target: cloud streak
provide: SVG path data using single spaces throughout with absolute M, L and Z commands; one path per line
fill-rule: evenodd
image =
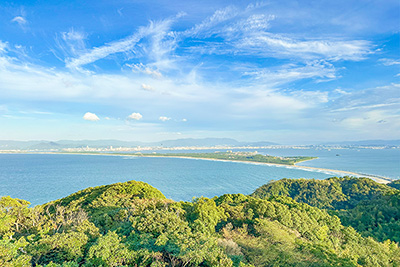
M 245 37 L 235 44 L 236 48 L 242 51 L 250 51 L 263 55 L 279 57 L 294 57 L 310 59 L 315 58 L 323 58 L 326 60 L 361 60 L 372 51 L 370 42 L 362 40 L 353 40 L 349 41 L 337 40 L 297 40 L 292 38 L 284 37 L 276 34 L 274 35 L 265 33 L 262 35 L 247 37 Z
M 162 21 L 156 22 L 151 21 L 149 25 L 145 27 L 139 27 L 137 31 L 133 34 L 123 39 L 111 42 L 102 46 L 93 48 L 90 50 L 76 57 L 72 58 L 68 58 L 66 61 L 66 67 L 72 69 L 79 69 L 83 66 L 90 64 L 114 54 L 119 53 L 135 53 L 135 47 L 143 38 L 147 37 L 152 36 L 159 42 L 163 35 L 168 30 L 170 26 L 174 19 L 167 19 Z M 155 47 L 158 53 L 162 54 L 166 52 L 160 52 L 160 47 Z
M 27 20 L 23 17 L 21 16 L 17 16 L 15 17 L 10 21 L 13 22 L 14 22 L 20 25 L 21 26 L 23 26 L 27 24 Z

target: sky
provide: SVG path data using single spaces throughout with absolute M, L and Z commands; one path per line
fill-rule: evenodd
M 83 140 L 115 139 L 130 141 L 157 141 L 171 139 L 217 137 L 232 138 L 242 141 L 270 141 L 287 144 L 376 139 L 400 139 L 400 4 L 397 0 L 279 1 L 186 1 L 118 0 L 110 1 L 44 0 L 12 1 L 2 0 L 0 4 L 0 140 L 58 140 L 62 139 Z

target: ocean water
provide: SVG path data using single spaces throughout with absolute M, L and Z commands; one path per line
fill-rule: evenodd
M 190 159 L 166 158 L 147 158 L 116 156 L 41 154 L 0 154 L 0 196 L 10 195 L 11 197 L 23 199 L 30 201 L 32 205 L 42 204 L 68 195 L 84 188 L 132 180 L 143 181 L 159 189 L 166 197 L 177 201 L 182 200 L 189 201 L 194 197 L 204 196 L 209 197 L 217 196 L 227 193 L 237 193 L 250 194 L 257 188 L 271 180 L 277 180 L 283 178 L 308 178 L 323 179 L 335 175 L 327 173 L 306 171 L 298 169 L 234 162 L 226 162 Z
M 264 155 L 281 156 L 307 156 L 318 157 L 318 159 L 303 162 L 296 164 L 299 166 L 304 166 L 329 169 L 352 172 L 369 175 L 383 176 L 392 179 L 400 179 L 400 148 L 376 149 L 361 149 L 351 148 L 333 149 L 309 148 L 296 149 L 290 148 L 277 148 L 275 149 L 258 149 L 257 152 Z M 171 152 L 178 153 L 203 152 L 214 152 L 217 150 L 195 150 L 175 151 L 161 150 L 156 153 L 167 153 Z M 256 151 L 253 149 L 249 150 L 237 149 L 231 149 L 234 151 Z M 224 152 L 225 150 L 218 150 Z
M 271 180 L 277 180 L 283 178 L 308 178 L 323 179 L 334 176 L 341 176 L 336 173 L 312 171 L 293 168 L 269 166 L 260 164 L 172 158 L 146 158 L 122 156 L 76 155 L 47 154 L 0 154 L 0 196 L 9 195 L 13 197 L 28 200 L 34 205 L 40 204 L 66 196 L 84 188 L 132 180 L 143 181 L 159 189 L 166 197 L 177 201 L 182 200 L 189 201 L 194 197 L 204 196 L 209 197 L 217 196 L 227 193 L 237 193 L 250 194 L 257 188 Z M 281 156 L 318 156 L 318 159 L 300 163 L 300 165 L 356 172 L 365 174 L 385 176 L 394 179 L 398 179 L 400 174 L 400 149 L 363 149 L 359 150 L 353 149 L 325 150 L 311 149 L 265 149 L 257 151 L 260 153 Z
M 362 174 L 382 176 L 394 179 L 400 179 L 400 149 L 357 149 L 353 148 L 335 149 L 325 149 L 312 148 L 308 149 L 276 149 L 260 150 L 259 153 L 268 154 L 276 156 L 316 156 L 318 159 L 302 162 L 296 165 L 347 171 L 354 172 Z

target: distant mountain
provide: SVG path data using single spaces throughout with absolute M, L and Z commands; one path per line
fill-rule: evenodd
M 400 146 L 400 140 L 362 140 L 360 141 L 351 141 L 333 142 L 325 143 L 322 145 L 331 145 L 350 146 Z
M 240 142 L 234 139 L 228 138 L 205 138 L 201 139 L 187 138 L 185 139 L 167 140 L 156 142 L 123 141 L 117 140 L 70 140 L 48 141 L 38 140 L 40 141 L 22 141 L 0 140 L 0 150 L 24 149 L 33 150 L 48 150 L 52 149 L 75 148 L 89 147 L 93 148 L 120 147 L 134 147 L 138 146 L 149 147 L 162 147 L 166 148 L 171 147 L 200 147 L 223 146 L 257 146 L 278 145 L 275 143 L 263 141 L 255 142 Z
M 42 143 L 35 144 L 29 147 L 29 149 L 34 150 L 42 150 L 59 149 L 63 147 L 59 144 L 55 142 L 40 142 Z
M 36 145 L 42 142 L 47 142 L 45 141 L 22 141 L 4 140 L 0 140 L 0 150 L 6 150 L 23 149 L 27 149 L 32 146 Z
M 60 144 L 64 147 L 73 148 L 85 147 L 87 146 L 96 148 L 111 147 L 109 146 L 118 147 L 127 147 L 142 146 L 146 144 L 147 143 L 136 141 L 125 141 L 115 140 L 109 139 L 111 140 L 61 140 L 56 142 Z
M 52 149 L 75 148 L 89 147 L 94 148 L 121 147 L 134 147 L 138 146 L 147 147 L 162 147 L 166 148 L 173 147 L 200 147 L 223 146 L 233 146 L 231 147 L 248 146 L 259 147 L 273 145 L 280 145 L 277 143 L 266 141 L 242 142 L 229 138 L 203 138 L 199 139 L 193 138 L 184 138 L 186 139 L 166 140 L 155 142 L 125 141 L 109 139 L 110 140 L 70 140 L 48 141 L 44 140 L 26 141 L 0 140 L 0 150 L 14 150 L 18 149 L 25 150 L 45 150 Z M 364 140 L 360 141 L 351 141 L 329 142 L 318 145 L 359 146 L 400 146 L 400 140 Z

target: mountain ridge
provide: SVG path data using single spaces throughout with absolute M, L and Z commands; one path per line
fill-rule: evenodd
M 135 147 L 139 146 L 154 147 L 180 147 L 191 146 L 196 147 L 219 146 L 254 146 L 277 145 L 279 144 L 267 141 L 247 142 L 242 142 L 229 138 L 184 138 L 186 139 L 166 140 L 155 142 L 125 141 L 109 139 L 105 140 L 69 140 L 47 141 L 42 140 L 34 141 L 24 141 L 0 140 L 0 149 L 47 149 L 70 148 L 92 147 L 95 148 L 104 148 L 112 146 L 115 147 Z

